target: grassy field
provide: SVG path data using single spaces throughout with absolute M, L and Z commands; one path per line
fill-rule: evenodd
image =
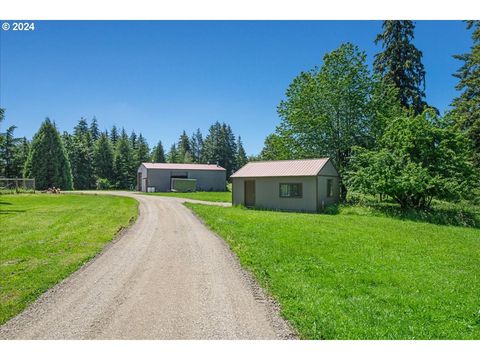
M 186 204 L 195 212 L 216 232 L 226 240 L 246 268 L 252 271 L 259 281 L 281 304 L 283 316 L 295 326 L 302 338 L 311 339 L 480 339 L 480 229 L 440 225 L 417 221 L 403 220 L 389 216 L 373 215 L 367 212 L 344 211 L 336 215 L 301 214 L 248 210 L 236 207 L 226 208 L 194 204 Z
M 0 325 L 23 309 L 49 288 L 70 274 L 100 251 L 106 243 L 110 241 L 121 228 L 126 226 L 137 216 L 137 203 L 134 199 L 123 197 L 84 195 L 55 195 L 38 194 L 34 195 L 0 195 Z
M 190 199 L 206 201 L 217 202 L 232 202 L 232 193 L 228 191 L 223 192 L 197 192 L 185 193 L 167 192 L 149 193 L 145 193 L 153 196 L 162 196 L 183 198 Z

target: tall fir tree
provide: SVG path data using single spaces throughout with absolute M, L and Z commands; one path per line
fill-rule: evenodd
M 115 152 L 114 160 L 115 186 L 120 189 L 132 189 L 136 180 L 135 175 L 136 173 L 134 165 L 135 164 L 134 155 L 130 140 L 124 129 L 121 134 L 117 141 Z
M 18 176 L 15 162 L 15 158 L 17 149 L 17 145 L 21 139 L 15 138 L 14 133 L 16 126 L 12 125 L 7 128 L 5 133 L 2 136 L 2 140 L 0 143 L 0 175 L 9 178 L 16 177 Z
M 174 142 L 171 147 L 167 155 L 166 159 L 168 163 L 178 163 L 178 153 L 176 144 Z
M 89 129 L 92 140 L 95 141 L 99 138 L 100 134 L 100 131 L 98 126 L 98 122 L 95 116 L 94 116 L 90 124 L 90 128 Z
M 113 147 L 115 148 L 116 146 L 117 141 L 119 137 L 119 135 L 117 127 L 114 125 L 113 125 L 110 132 L 110 139 Z
M 185 131 L 184 130 L 179 139 L 178 146 L 177 145 L 178 162 L 183 163 L 193 162 L 192 161 L 192 152 L 191 147 L 190 140 Z
M 136 164 L 135 168 L 139 167 L 141 163 L 148 162 L 149 162 L 150 156 L 150 150 L 148 144 L 142 134 L 140 133 L 137 139 L 137 147 L 135 153 L 135 158 Z
M 389 20 L 383 22 L 382 28 L 383 32 L 377 35 L 375 39 L 375 44 L 381 43 L 383 51 L 375 55 L 374 64 L 374 69 L 386 82 L 394 84 L 398 91 L 398 98 L 402 106 L 406 108 L 412 108 L 416 114 L 423 112 L 428 105 L 425 101 L 425 70 L 422 61 L 422 52 L 416 48 L 412 41 L 414 38 L 414 30 L 415 26 L 413 21 L 405 20 Z
M 114 170 L 113 166 L 114 160 L 114 155 L 113 148 L 111 142 L 109 138 L 105 133 L 101 133 L 99 139 L 96 141 L 94 149 L 94 162 L 95 174 L 97 178 L 103 179 L 107 179 L 111 185 L 114 183 Z
M 35 135 L 32 141 L 30 152 L 24 168 L 24 176 L 28 178 L 35 178 L 36 189 L 46 189 L 53 186 L 66 190 L 70 190 L 73 188 L 72 183 L 72 177 L 70 165 L 62 140 L 54 124 L 47 118 L 42 124 L 39 130 Z
M 70 143 L 67 147 L 73 178 L 73 184 L 76 189 L 91 189 L 95 187 L 95 182 L 93 162 L 93 143 L 90 131 L 86 119 L 81 118 L 76 126 L 75 125 L 73 136 Z
M 151 159 L 152 162 L 157 163 L 165 163 L 166 161 L 164 149 L 161 141 L 159 141 L 157 145 L 154 148 L 152 152 Z
M 244 166 L 248 161 L 248 159 L 245 150 L 243 146 L 243 143 L 240 136 L 239 136 L 237 141 L 237 145 L 236 164 L 236 170 L 237 170 Z
M 458 127 L 467 134 L 473 145 L 472 159 L 480 174 L 480 21 L 467 21 L 467 29 L 473 29 L 472 38 L 473 44 L 469 53 L 453 56 L 464 63 L 454 75 L 459 81 L 455 88 L 462 94 L 453 101 L 453 116 Z
M 201 157 L 203 146 L 203 137 L 201 132 L 200 129 L 196 129 L 198 130 L 193 134 L 192 135 L 190 140 L 192 157 L 192 161 L 195 163 L 200 163 L 201 161 Z

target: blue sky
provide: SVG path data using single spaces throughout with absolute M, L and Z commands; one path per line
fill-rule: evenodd
M 302 71 L 321 64 L 323 55 L 348 40 L 366 51 L 370 65 L 379 48 L 372 43 L 375 36 L 381 29 L 381 21 L 185 21 L 36 21 L 35 32 L 0 31 L 0 105 L 7 110 L 4 126 L 18 125 L 17 136 L 32 137 L 45 117 L 50 117 L 61 130 L 71 131 L 80 117 L 91 118 L 96 115 L 102 129 L 117 126 L 143 133 L 152 146 L 161 139 L 167 149 L 184 129 L 190 134 L 199 127 L 205 135 L 209 125 L 217 120 L 229 123 L 236 134 L 241 135 L 248 154 L 258 154 L 266 136 L 274 130 L 279 121 L 276 108 L 292 79 Z M 414 42 L 423 53 L 423 62 L 427 72 L 426 89 L 428 102 L 444 111 L 456 95 L 454 87 L 457 81 L 452 75 L 460 65 L 451 55 L 468 51 L 471 45 L 470 33 L 461 21 L 417 21 Z

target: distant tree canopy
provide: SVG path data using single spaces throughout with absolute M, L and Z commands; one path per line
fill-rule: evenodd
M 39 130 L 35 135 L 32 141 L 30 153 L 25 164 L 24 173 L 25 177 L 36 179 L 36 187 L 39 189 L 45 189 L 53 186 L 67 190 L 73 189 L 72 174 L 69 160 L 61 138 L 54 124 L 47 118 L 42 124 Z
M 412 42 L 414 35 L 414 30 L 415 26 L 413 21 L 405 20 L 389 20 L 382 23 L 383 32 L 377 35 L 375 39 L 375 44 L 381 43 L 383 51 L 375 55 L 374 66 L 375 72 L 388 83 L 394 84 L 398 91 L 398 99 L 401 105 L 405 108 L 413 108 L 416 114 L 422 113 L 428 106 L 425 101 L 425 70 L 421 60 L 422 58 L 422 52 L 416 48 Z
M 178 143 L 173 143 L 166 157 L 167 162 L 174 163 L 201 163 L 218 164 L 226 169 L 228 177 L 239 168 L 239 160 L 243 165 L 246 160 L 245 151 L 241 142 L 237 142 L 236 138 L 229 124 L 224 123 L 216 122 L 209 127 L 208 133 L 205 139 L 199 129 L 189 137 L 184 130 L 180 136 Z

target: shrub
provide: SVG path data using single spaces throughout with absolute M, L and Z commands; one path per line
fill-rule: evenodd
M 108 179 L 102 178 L 98 178 L 96 182 L 96 189 L 99 190 L 108 190 L 112 188 L 112 187 Z

